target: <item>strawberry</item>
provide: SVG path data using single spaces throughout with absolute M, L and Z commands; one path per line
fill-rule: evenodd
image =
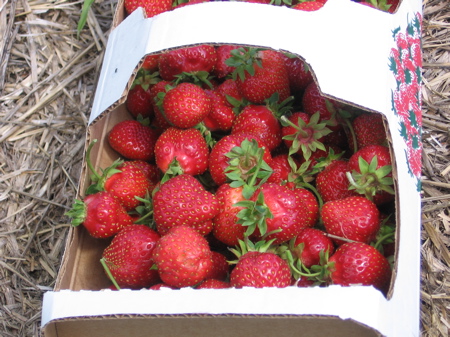
M 351 196 L 358 194 L 355 191 L 349 190 L 350 183 L 348 179 L 347 174 L 350 170 L 349 166 L 347 161 L 341 160 L 335 160 L 326 166 L 324 170 L 317 174 L 316 179 L 316 187 L 318 192 L 322 198 L 324 202 L 341 199 Z
M 210 99 L 211 103 L 211 110 L 209 114 L 204 118 L 203 122 L 207 128 L 211 131 L 230 131 L 236 116 L 232 108 L 228 103 L 225 96 L 213 90 L 204 90 Z
M 126 102 L 126 106 L 128 111 L 133 117 L 138 118 L 139 115 L 143 118 L 153 118 L 153 108 L 152 95 L 150 91 L 152 86 L 158 82 L 159 80 L 156 73 L 152 74 L 148 71 L 141 69 L 138 74 L 133 83 L 128 93 Z M 149 56 L 155 56 L 154 54 Z
M 155 231 L 144 225 L 132 225 L 123 229 L 115 236 L 102 255 L 102 261 L 107 267 L 113 278 L 120 288 L 125 288 L 138 289 L 151 286 L 160 282 L 159 276 L 157 271 L 151 268 L 154 263 L 152 257 L 156 244 L 161 237 Z
M 221 253 L 214 251 L 212 251 L 212 258 L 213 266 L 205 277 L 205 280 L 210 279 L 221 280 L 223 281 L 227 279 L 229 271 L 229 266 L 226 256 Z
M 227 79 L 216 87 L 215 91 L 220 94 L 226 98 L 228 103 L 228 101 L 228 97 L 232 97 L 230 98 L 233 99 L 238 102 L 242 102 L 243 98 L 239 91 L 236 81 L 230 78 L 228 79 Z M 229 107 L 233 107 L 233 105 L 229 103 Z
M 209 152 L 208 145 L 199 130 L 191 128 L 187 129 L 180 129 L 172 127 L 165 130 L 158 139 L 155 145 L 155 158 L 158 168 L 165 174 L 169 168 L 174 173 L 184 173 L 192 175 L 196 175 L 204 173 L 207 169 L 208 165 Z
M 154 218 L 158 231 L 161 235 L 165 235 L 172 227 L 185 226 L 189 226 L 195 228 L 204 235 L 208 234 L 212 229 L 212 224 L 211 219 L 215 217 L 219 211 L 219 207 L 217 199 L 212 193 L 208 192 L 200 182 L 192 176 L 187 174 L 182 174 L 169 179 L 161 185 L 154 195 L 153 200 Z
M 318 10 L 323 7 L 324 3 L 323 3 L 319 1 L 305 1 L 307 2 L 302 2 L 295 5 L 291 8 L 298 10 L 307 11 L 314 11 Z
M 212 254 L 206 239 L 194 229 L 187 226 L 181 225 L 173 228 L 164 235 L 156 244 L 153 254 L 153 258 L 161 279 L 166 284 L 179 288 L 193 286 L 204 280 L 204 279 L 209 272 L 213 265 Z
M 259 148 L 264 149 L 263 159 L 269 166 L 272 160 L 272 157 L 264 142 L 260 140 L 257 136 L 251 134 L 239 133 L 237 134 L 230 134 L 220 139 L 211 150 L 209 161 L 209 171 L 213 180 L 217 185 L 221 185 L 229 180 L 227 179 L 226 170 L 230 165 L 229 161 L 230 159 L 227 155 L 233 148 L 241 146 L 241 144 L 245 139 L 250 140 L 254 139 L 257 143 Z M 238 160 L 237 167 L 243 175 L 244 174 L 255 166 L 259 159 L 255 153 L 244 153 Z
M 299 196 L 302 201 L 306 214 L 305 225 L 307 228 L 315 226 L 319 219 L 319 204 L 317 199 L 313 192 L 307 189 L 303 188 L 295 188 L 293 191 Z
M 270 167 L 273 169 L 273 173 L 270 176 L 267 181 L 270 182 L 280 184 L 280 185 L 288 181 L 289 175 L 292 171 L 291 167 L 289 163 L 289 157 L 287 153 L 282 153 L 273 157 Z
M 208 96 L 202 88 L 192 83 L 184 82 L 176 86 L 165 94 L 162 104 L 164 116 L 169 123 L 174 126 L 180 128 L 189 128 L 193 127 L 202 121 L 211 111 L 211 102 Z
M 266 105 L 256 105 L 252 104 L 245 107 L 235 119 L 232 127 L 231 134 L 242 133 L 252 134 L 258 136 L 263 139 L 269 151 L 271 151 L 280 145 L 282 141 L 281 130 L 281 126 L 274 114 Z
M 235 266 L 230 275 L 230 280 L 231 286 L 236 288 L 249 287 L 261 288 L 268 287 L 274 287 L 283 288 L 289 286 L 291 283 L 291 273 L 287 262 L 274 253 L 270 252 L 249 251 L 242 255 Z
M 144 173 L 141 168 L 128 164 L 117 167 L 118 171 L 113 174 L 106 179 L 103 186 L 106 191 L 110 192 L 113 196 L 117 198 L 127 211 L 132 211 L 142 202 L 135 197 L 145 198 L 146 194 L 150 192 L 154 186 Z
M 346 243 L 339 247 L 334 254 L 330 257 L 329 262 L 332 263 L 331 272 L 331 280 L 333 284 L 337 284 L 345 286 L 356 285 L 372 286 L 384 292 L 387 290 L 391 276 L 391 269 L 388 261 L 378 250 L 371 246 L 360 242 Z
M 248 201 L 241 201 L 237 205 L 246 208 L 238 214 L 239 222 L 248 227 L 246 233 L 253 238 L 269 240 L 274 240 L 273 244 L 279 244 L 287 241 L 297 236 L 307 225 L 307 213 L 302 200 L 299 195 L 284 185 L 280 185 L 272 183 L 263 183 Z
M 160 179 L 160 173 L 156 165 L 152 164 L 151 163 L 139 160 L 135 160 L 131 161 L 125 161 L 120 164 L 117 168 L 119 170 L 122 168 L 129 166 L 134 166 L 140 169 L 144 172 L 144 174 L 150 182 L 151 186 L 149 190 L 150 192 L 156 186 Z
M 369 145 L 364 147 L 352 155 L 349 160 L 349 169 L 352 171 L 346 175 L 351 183 L 351 189 L 373 201 L 375 204 L 380 205 L 393 201 L 395 197 L 395 193 L 393 188 L 392 167 L 389 148 L 381 145 Z
M 279 97 L 279 103 L 288 98 L 290 94 L 289 79 L 286 67 L 284 63 L 284 56 L 279 52 L 272 50 L 264 50 L 253 48 L 241 48 L 231 51 L 233 56 L 226 61 L 226 64 L 236 68 L 233 72 L 233 79 L 235 79 L 240 93 L 242 97 L 255 104 L 263 104 L 265 100 L 270 98 L 274 93 L 278 93 Z
M 231 287 L 230 283 L 225 281 L 214 279 L 206 279 L 198 285 L 195 289 L 222 289 L 231 288 Z
M 120 203 L 112 194 L 106 191 L 102 191 L 86 196 L 83 201 L 79 200 L 75 200 L 74 204 L 71 210 L 65 214 L 72 217 L 72 225 L 77 226 L 81 224 L 86 228 L 90 235 L 96 238 L 105 238 L 113 236 L 119 232 L 123 228 L 132 224 L 133 220 Z
M 376 235 L 380 228 L 380 217 L 379 212 L 375 204 L 364 197 L 358 196 L 354 196 L 343 199 L 326 202 L 321 209 L 321 217 L 326 230 L 330 234 L 347 239 L 360 242 L 369 243 L 375 239 Z M 336 244 L 343 244 L 343 240 L 335 239 Z
M 312 72 L 309 67 L 304 61 L 297 57 L 285 57 L 285 64 L 288 71 L 289 80 L 291 93 L 297 95 L 302 94 L 305 89 L 313 80 Z
M 108 136 L 108 141 L 111 147 L 121 155 L 128 159 L 149 161 L 154 158 L 154 147 L 158 136 L 158 132 L 145 125 L 135 120 L 125 120 L 114 125 Z
M 142 65 L 142 68 L 150 72 L 153 72 L 158 70 L 158 67 L 160 54 L 151 54 L 145 56 L 144 61 Z
M 171 82 L 163 80 L 156 84 L 151 87 L 150 91 L 151 99 L 153 103 L 154 119 L 153 124 L 156 128 L 161 129 L 166 129 L 172 126 L 166 119 L 162 111 L 162 106 L 163 98 L 167 92 L 170 87 L 171 89 Z
M 213 230 L 213 234 L 215 238 L 229 246 L 234 246 L 238 244 L 238 240 L 243 240 L 246 228 L 237 222 L 237 215 L 240 210 L 242 210 L 242 207 L 233 206 L 238 202 L 244 200 L 242 193 L 242 187 L 231 187 L 227 182 L 218 188 L 215 194 L 219 202 L 220 208 L 219 213 L 214 217 L 213 221 L 214 225 Z
M 160 283 L 158 283 L 148 288 L 150 290 L 160 290 L 162 288 L 175 289 L 179 289 L 173 286 L 168 285 L 162 282 Z
M 186 47 L 177 49 L 161 54 L 159 61 L 159 69 L 160 75 L 164 80 L 171 81 L 184 72 L 191 73 L 197 73 L 202 71 L 208 73 L 212 72 L 217 61 L 217 55 L 215 47 L 208 45 L 198 45 L 200 46 Z
M 335 249 L 333 241 L 328 237 L 324 231 L 314 228 L 304 228 L 296 238 L 294 242 L 294 248 L 293 252 L 296 257 L 300 260 L 301 264 L 307 268 L 310 268 L 314 265 L 319 265 L 321 261 L 321 254 L 327 253 L 329 257 L 333 254 Z
M 332 117 L 335 110 L 335 103 L 322 95 L 318 86 L 315 82 L 311 82 L 305 89 L 302 99 L 302 104 L 304 112 L 311 116 L 319 111 L 320 116 L 320 120 L 330 120 Z
M 368 145 L 387 145 L 387 138 L 382 115 L 377 113 L 366 113 L 360 115 L 354 119 L 352 123 L 352 127 L 356 137 L 357 145 L 357 149 L 360 149 Z M 352 143 L 349 148 L 354 148 Z M 351 141 L 351 137 L 349 140 Z
M 130 14 L 139 7 L 141 7 L 144 9 L 147 19 L 161 13 L 168 11 L 172 9 L 172 0 L 124 0 L 124 6 L 127 14 Z
M 321 150 L 325 150 L 325 146 L 321 142 L 322 138 L 330 133 L 331 131 L 325 122 L 319 122 L 320 117 L 319 112 L 310 116 L 302 112 L 297 112 L 288 117 L 284 116 L 281 117 L 282 128 L 281 130 L 282 138 L 286 146 L 290 147 L 289 152 L 290 154 L 299 153 L 307 161 L 310 157 L 312 153 L 318 149 Z
M 239 48 L 239 46 L 235 45 L 221 45 L 216 48 L 217 56 L 217 61 L 214 68 L 213 73 L 216 77 L 220 78 L 224 78 L 229 75 L 234 71 L 234 67 L 229 66 L 225 63 L 227 59 L 231 57 L 231 51 Z

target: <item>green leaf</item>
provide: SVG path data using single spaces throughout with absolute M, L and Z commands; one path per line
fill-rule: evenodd
M 80 36 L 81 31 L 84 27 L 87 21 L 88 14 L 91 7 L 94 2 L 94 0 L 85 0 L 83 4 L 81 13 L 77 28 L 77 38 L 81 37 Z

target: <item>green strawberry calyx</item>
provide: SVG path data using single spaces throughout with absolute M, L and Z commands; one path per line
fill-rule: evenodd
M 75 227 L 80 225 L 84 222 L 86 218 L 87 210 L 86 204 L 82 201 L 78 199 L 76 199 L 73 204 L 72 208 L 67 212 L 64 215 L 68 216 L 72 218 L 71 224 Z

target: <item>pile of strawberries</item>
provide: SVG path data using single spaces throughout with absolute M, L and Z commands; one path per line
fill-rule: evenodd
M 215 0 L 125 0 L 124 5 L 126 13 L 129 14 L 141 6 L 145 11 L 147 17 L 152 17 L 158 14 L 189 5 L 212 1 L 217 1 Z M 244 2 L 265 4 L 277 6 L 286 6 L 297 10 L 310 11 L 315 11 L 320 9 L 329 0 L 228 0 L 231 1 L 239 1 Z M 392 13 L 398 8 L 400 0 L 351 0 L 360 3 L 364 5 L 384 11 Z
M 75 226 L 82 224 L 93 237 L 111 242 L 104 252 L 101 262 L 115 288 L 148 289 L 193 287 L 198 288 L 324 286 L 331 284 L 350 285 L 371 285 L 386 293 L 390 284 L 395 232 L 395 195 L 393 184 L 391 157 L 382 115 L 364 111 L 324 97 L 313 79 L 312 72 L 300 58 L 274 50 L 227 45 L 198 45 L 147 56 L 127 96 L 128 119 L 113 126 L 105 141 L 118 153 L 118 159 L 109 167 L 96 170 L 91 163 L 91 150 L 97 143 L 92 141 L 87 152 L 87 163 L 92 173 L 92 183 L 69 213 Z

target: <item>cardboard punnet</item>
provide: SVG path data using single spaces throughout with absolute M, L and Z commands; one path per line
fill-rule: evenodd
M 82 227 L 71 229 L 55 291 L 45 293 L 42 316 L 43 331 L 47 337 L 106 336 L 265 336 L 378 336 L 419 336 L 420 232 L 420 199 L 417 174 L 411 174 L 410 133 L 404 132 L 405 120 L 397 105 L 401 83 L 393 73 L 398 71 L 389 61 L 399 46 L 397 35 L 417 34 L 421 11 L 420 0 L 404 0 L 395 14 L 389 14 L 346 0 L 329 0 L 318 12 L 302 12 L 283 7 L 237 2 L 210 2 L 182 8 L 147 19 L 139 9 L 115 27 L 110 36 L 90 118 L 87 140 L 100 139 L 92 154 L 95 167 L 105 167 L 119 156 L 109 147 L 104 137 L 117 121 L 131 118 L 124 105 L 128 89 L 144 56 L 173 48 L 203 43 L 220 44 L 227 43 L 267 47 L 297 54 L 309 64 L 324 95 L 385 116 L 394 160 L 397 202 L 396 263 L 388 298 L 372 287 L 353 286 L 349 287 L 331 286 L 324 288 L 286 288 L 201 290 L 189 289 L 152 291 L 102 290 L 110 285 L 99 264 L 102 251 L 109 241 L 92 239 Z M 89 172 L 84 168 L 79 191 L 88 184 Z M 420 116 L 416 107 L 413 122 L 420 124 Z M 242 23 L 232 26 L 229 21 Z M 411 84 L 409 76 L 405 81 Z

